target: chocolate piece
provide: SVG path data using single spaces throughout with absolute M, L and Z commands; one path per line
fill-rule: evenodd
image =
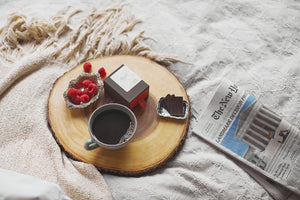
M 170 115 L 177 116 L 184 116 L 184 112 L 183 107 L 184 107 L 183 102 L 183 98 L 178 96 L 168 94 L 161 102 L 162 106 L 168 111 Z
M 116 102 L 124 105 L 130 108 L 131 109 L 135 108 L 136 106 L 140 104 L 142 108 L 146 106 L 144 100 L 148 97 L 149 93 L 149 85 L 142 80 L 139 76 L 130 70 L 127 66 L 123 65 L 122 65 L 110 75 L 106 78 L 104 80 L 104 86 L 105 92 L 111 96 Z

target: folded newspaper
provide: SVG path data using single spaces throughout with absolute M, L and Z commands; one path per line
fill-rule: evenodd
M 222 82 L 218 88 L 207 108 L 199 118 L 196 126 L 193 130 L 193 132 L 208 142 L 247 165 L 268 178 L 282 185 L 299 194 L 300 192 L 300 131 L 295 127 L 290 124 L 284 119 L 259 102 L 256 98 L 246 93 L 237 86 L 229 82 Z

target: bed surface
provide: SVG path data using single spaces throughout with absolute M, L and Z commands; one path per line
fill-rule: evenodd
M 163 167 L 149 174 L 138 177 L 124 177 L 107 174 L 86 176 L 96 182 L 104 180 L 108 187 L 109 191 L 114 199 L 264 199 L 296 199 L 299 198 L 286 190 L 273 187 L 268 187 L 268 183 L 254 173 L 239 165 L 192 133 L 193 126 L 197 123 L 197 119 L 208 104 L 213 91 L 222 79 L 227 79 L 235 83 L 265 104 L 272 110 L 283 116 L 292 124 L 300 129 L 300 93 L 299 89 L 300 81 L 300 42 L 300 1 L 294 1 L 202 1 L 198 0 L 184 1 L 178 0 L 166 1 L 152 0 L 142 1 L 126 0 L 121 3 L 138 19 L 142 21 L 133 28 L 133 34 L 145 29 L 144 35 L 153 38 L 146 41 L 147 45 L 156 53 L 173 56 L 182 61 L 173 63 L 167 67 L 178 79 L 185 88 L 190 99 L 191 107 L 191 118 L 186 140 L 180 152 Z M 69 0 L 65 1 L 15 0 L 11 1 L 0 1 L 0 9 L 1 13 L 0 26 L 6 25 L 8 15 L 13 12 L 18 12 L 30 17 L 36 17 L 47 18 L 69 5 L 75 10 L 82 9 L 82 13 L 72 19 L 74 24 L 86 13 L 90 12 L 93 8 L 102 9 L 116 5 L 115 1 L 92 0 L 82 1 Z M 33 175 L 35 173 L 23 167 L 30 167 L 29 160 L 27 164 L 20 165 L 20 171 L 15 165 L 11 170 Z M 0 121 L 0 140 L 2 130 L 8 130 Z M 78 169 L 84 169 L 85 165 L 76 163 Z M 101 184 L 92 186 L 96 191 Z M 56 183 L 57 178 L 47 179 Z M 63 74 L 65 70 L 61 69 L 57 74 Z M 39 178 L 44 179 L 48 173 Z M 0 102 L 4 97 L 0 96 Z

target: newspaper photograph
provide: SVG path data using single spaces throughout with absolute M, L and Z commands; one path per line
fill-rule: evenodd
M 246 93 L 237 86 L 229 82 L 222 82 L 217 90 L 208 106 L 199 119 L 197 119 L 197 124 L 193 132 L 212 144 L 220 148 L 226 149 L 225 152 L 229 150 L 234 157 L 241 158 L 250 166 L 259 171 L 263 170 L 263 174 L 275 181 L 287 186 L 294 191 L 300 191 L 300 185 L 299 181 L 300 173 L 300 163 L 299 159 L 300 147 L 300 133 L 298 129 L 290 124 L 284 119 L 269 109 L 254 97 Z

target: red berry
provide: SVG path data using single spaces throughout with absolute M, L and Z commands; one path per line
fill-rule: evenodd
M 98 74 L 99 73 L 101 78 L 104 78 L 106 76 L 106 72 L 104 68 L 102 67 L 98 70 Z
M 83 80 L 79 81 L 76 83 L 74 87 L 78 89 L 86 87 L 83 85 L 83 81 L 81 81 Z
M 85 64 L 84 62 L 83 68 L 85 72 L 90 72 L 92 66 L 91 63 L 87 62 Z
M 91 83 L 90 85 L 89 83 L 88 90 L 88 94 L 93 95 L 95 95 L 98 91 L 98 86 L 95 84 Z
M 78 96 L 82 95 L 82 91 L 79 89 L 74 88 L 70 88 L 67 93 L 67 94 L 71 101 L 77 97 Z
M 73 88 L 70 88 L 67 93 L 67 94 L 69 98 L 76 97 L 77 93 L 77 89 Z
M 87 86 L 92 83 L 92 81 L 88 79 L 86 79 L 82 81 L 82 83 L 85 87 L 89 87 Z
M 89 91 L 88 87 L 84 89 L 83 94 L 86 94 L 87 95 L 91 98 L 94 96 L 93 91 Z
M 80 96 L 80 101 L 84 103 L 87 103 L 90 99 L 90 97 L 86 94 L 84 94 Z
M 77 96 L 73 97 L 70 99 L 72 103 L 76 104 L 74 105 L 79 105 L 81 101 L 80 98 L 80 96 L 79 95 L 75 95 Z
M 79 96 L 81 96 L 83 93 L 81 89 L 76 89 L 76 94 Z
M 88 92 L 88 87 L 84 88 L 84 90 L 82 92 L 82 94 L 86 94 L 89 95 Z

